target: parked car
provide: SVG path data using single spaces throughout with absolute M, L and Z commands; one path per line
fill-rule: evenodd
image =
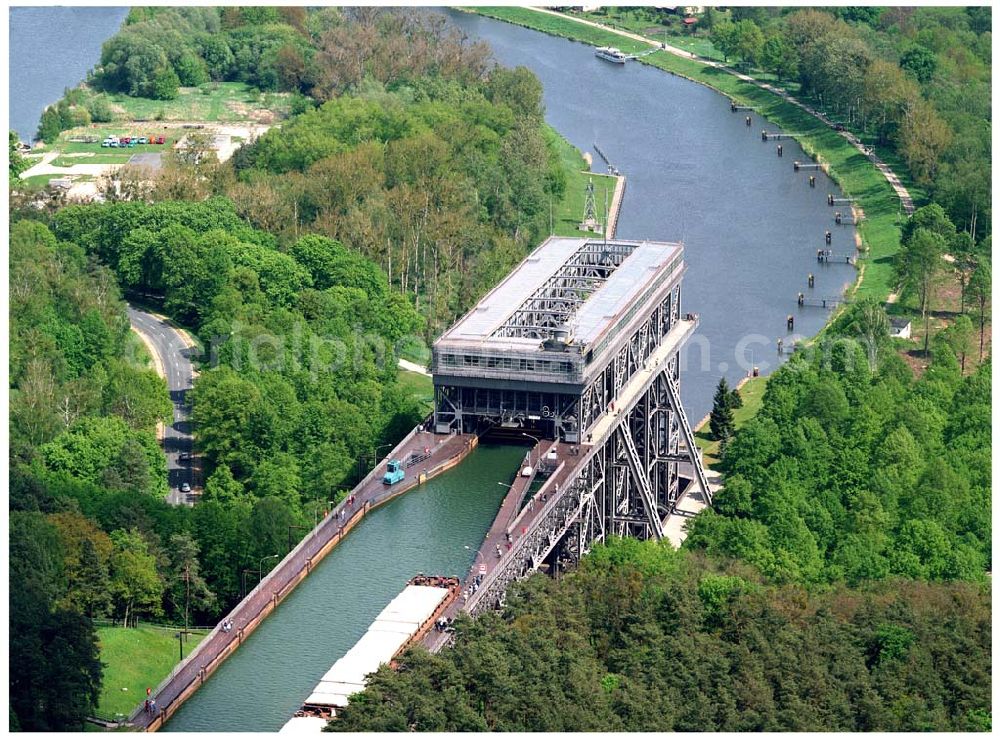
M 191 452 L 183 452 L 178 456 L 179 460 L 184 461 L 192 460 L 193 456 Z
M 845 124 L 838 122 L 834 123 L 833 127 L 836 131 L 841 132 L 846 130 L 846 128 Z
M 139 145 L 140 144 L 147 144 L 147 140 L 148 141 L 146 137 L 138 137 L 137 141 Z
M 191 487 L 189 483 L 185 482 L 183 483 L 182 483 L 180 487 L 180 491 L 183 493 L 187 493 L 191 492 Z

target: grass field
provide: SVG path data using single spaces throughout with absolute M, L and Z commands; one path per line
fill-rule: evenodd
M 706 85 L 744 104 L 751 105 L 762 115 L 786 130 L 801 133 L 800 142 L 804 149 L 829 164 L 830 173 L 846 194 L 858 200 L 866 215 L 858 230 L 869 256 L 862 275 L 863 279 L 856 288 L 857 296 L 886 299 L 894 284 L 892 259 L 899 247 L 900 221 L 899 199 L 880 172 L 844 138 L 810 114 L 772 93 L 740 79 L 728 72 L 670 54 L 656 53 L 640 61 Z M 629 54 L 649 49 L 649 45 L 627 38 L 606 30 L 584 25 L 572 20 L 517 7 L 480 7 L 474 11 L 491 17 L 555 35 L 595 45 L 614 45 Z
M 128 715 L 145 697 L 145 688 L 156 687 L 170 672 L 179 659 L 179 642 L 175 635 L 178 630 L 139 625 L 139 628 L 99 627 L 97 631 L 100 645 L 100 661 L 105 664 L 103 686 L 97 712 L 98 717 L 113 720 L 116 714 Z M 193 631 L 184 641 L 184 654 L 187 655 L 208 631 Z
M 138 150 L 111 150 L 84 157 L 80 156 L 71 156 L 61 155 L 52 161 L 51 165 L 58 167 L 71 167 L 75 165 L 87 164 L 92 165 L 109 165 L 113 164 L 122 165 L 126 164 Z
M 433 383 L 430 377 L 417 373 L 399 369 L 397 379 L 401 390 L 411 399 L 419 403 L 422 415 L 426 415 L 433 407 Z
M 766 377 L 758 377 L 749 379 L 740 389 L 740 394 L 743 401 L 742 407 L 734 411 L 734 425 L 737 429 L 754 416 L 761 407 L 766 386 Z M 718 454 L 720 442 L 712 438 L 707 418 L 704 424 L 695 433 L 696 442 L 703 452 L 704 458 L 704 463 L 707 468 L 715 468 L 719 462 Z
M 263 120 L 286 115 L 289 111 L 291 98 L 287 93 L 261 93 L 243 83 L 231 82 L 214 82 L 195 88 L 180 88 L 177 98 L 168 102 L 119 94 L 110 96 L 113 105 L 117 110 L 117 115 L 126 120 L 147 120 L 225 122 L 246 121 L 259 117 Z
M 578 225 L 583 219 L 588 181 L 594 180 L 595 202 L 599 222 L 604 220 L 605 198 L 610 202 L 615 186 L 615 179 L 605 175 L 586 172 L 588 168 L 580 152 L 557 132 L 546 125 L 546 137 L 555 145 L 567 176 L 566 190 L 560 203 L 553 205 L 552 231 L 555 235 L 577 237 L 594 233 L 578 230 Z

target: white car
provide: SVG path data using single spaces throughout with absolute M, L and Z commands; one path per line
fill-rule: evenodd
M 191 492 L 191 487 L 189 483 L 185 482 L 183 483 L 182 483 L 180 487 L 180 491 L 184 493 L 188 493 Z

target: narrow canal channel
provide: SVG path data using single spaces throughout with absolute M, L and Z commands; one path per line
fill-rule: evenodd
M 799 291 L 815 297 L 839 296 L 857 273 L 851 265 L 818 265 L 815 251 L 825 247 L 824 231 L 832 230 L 834 253 L 854 252 L 854 228 L 834 225 L 834 209 L 826 205 L 827 193 L 842 194 L 824 173 L 794 172 L 793 161 L 809 159 L 795 141 L 782 141 L 783 157 L 776 156 L 776 142 L 761 142 L 761 129 L 780 130 L 754 113 L 752 127 L 745 126 L 745 114 L 730 113 L 728 98 L 708 88 L 633 60 L 621 66 L 597 59 L 591 46 L 463 12 L 443 10 L 451 22 L 473 39 L 487 42 L 502 65 L 528 67 L 542 80 L 547 121 L 580 150 L 594 154 L 594 171 L 603 172 L 603 162 L 593 149 L 595 142 L 629 179 L 616 234 L 625 239 L 643 238 L 685 242 L 688 272 L 684 280 L 682 309 L 701 315 L 700 331 L 689 345 L 681 385 L 682 398 L 692 424 L 709 412 L 714 389 L 721 375 L 736 383 L 753 362 L 765 375 L 777 367 L 776 338 L 787 337 L 785 316 L 795 314 L 795 333 L 810 338 L 826 323 L 830 310 L 796 306 Z M 807 290 L 807 274 L 816 274 L 815 289 Z M 816 188 L 809 188 L 808 175 L 816 174 Z
M 170 732 L 278 731 L 305 699 L 329 667 L 355 644 L 376 616 L 416 573 L 465 576 L 507 490 L 498 483 L 511 481 L 527 448 L 483 444 L 458 466 L 369 514 L 348 536 L 217 671 L 178 711 L 163 729 Z

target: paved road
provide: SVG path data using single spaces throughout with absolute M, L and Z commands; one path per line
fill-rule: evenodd
M 193 487 L 197 485 L 191 455 L 193 451 L 193 437 L 188 408 L 185 401 L 187 392 L 192 388 L 195 374 L 191 360 L 198 352 L 196 347 L 189 346 L 187 338 L 168 323 L 156 316 L 129 305 L 128 314 L 131 325 L 144 339 L 158 357 L 154 359 L 158 373 L 165 378 L 174 409 L 172 423 L 165 428 L 162 444 L 167 458 L 169 491 L 167 502 L 176 505 L 193 503 L 192 494 L 180 492 L 181 485 L 186 482 Z

